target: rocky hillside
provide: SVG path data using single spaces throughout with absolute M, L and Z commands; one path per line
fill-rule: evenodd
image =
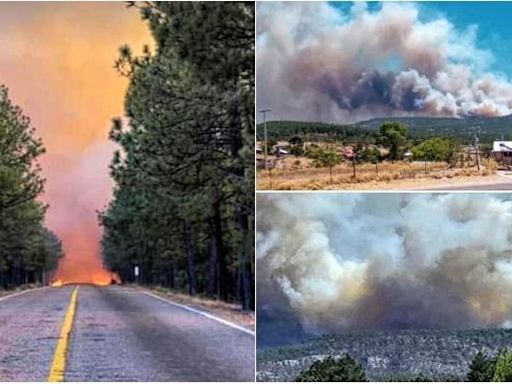
M 292 381 L 303 369 L 307 368 L 315 361 L 329 355 L 336 356 L 348 353 L 365 367 L 368 378 L 374 381 L 411 380 L 420 375 L 441 381 L 457 379 L 464 380 L 471 360 L 478 351 L 493 354 L 503 347 L 512 347 L 512 329 L 475 329 L 471 330 L 414 330 L 392 331 L 352 332 L 342 334 L 317 337 L 305 342 L 291 346 L 259 350 L 257 355 L 258 381 Z

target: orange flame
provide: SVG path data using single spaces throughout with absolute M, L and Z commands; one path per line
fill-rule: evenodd
M 51 286 L 54 287 L 60 287 L 64 285 L 64 281 L 60 279 L 57 279 L 50 283 Z

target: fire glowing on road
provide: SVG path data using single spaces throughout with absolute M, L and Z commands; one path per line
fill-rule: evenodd
M 68 280 L 60 278 L 54 279 L 50 284 L 51 287 L 60 287 L 65 285 L 74 284 L 87 284 L 99 286 L 107 286 L 113 284 L 121 284 L 121 279 L 116 273 L 106 272 L 100 273 L 95 274 L 88 279 L 84 281 L 76 280 Z
M 55 232 L 62 241 L 65 257 L 61 259 L 51 285 L 56 286 L 68 283 L 84 283 L 106 285 L 116 279 L 102 264 L 98 242 L 101 237 L 96 211 L 101 210 L 110 199 L 112 186 L 108 171 L 114 147 L 107 139 L 112 117 L 123 115 L 123 102 L 128 82 L 113 69 L 120 45 L 129 44 L 137 53 L 146 44 L 151 44 L 152 38 L 138 11 L 117 2 L 85 3 L 48 3 L 30 4 L 12 3 L 0 5 L 0 32 L 0 40 L 7 55 L 0 60 L 0 82 L 8 86 L 13 97 L 30 117 L 47 150 L 40 162 L 47 180 L 42 200 L 49 205 L 45 224 Z

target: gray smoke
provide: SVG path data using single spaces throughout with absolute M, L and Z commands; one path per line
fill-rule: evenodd
M 257 102 L 259 107 L 273 108 L 273 119 L 321 120 L 345 123 L 377 116 L 498 116 L 512 114 L 512 82 L 485 70 L 494 59 L 491 53 L 476 46 L 477 26 L 470 26 L 464 30 L 458 30 L 442 15 L 430 21 L 419 20 L 420 6 L 408 3 L 383 3 L 379 10 L 370 12 L 364 3 L 355 3 L 346 15 L 326 3 L 318 2 L 261 2 L 257 6 Z
M 512 204 L 508 195 L 450 194 L 267 194 L 258 196 L 257 234 L 258 322 L 259 327 L 281 314 L 294 319 L 306 332 L 324 332 L 355 328 L 370 329 L 390 329 L 447 327 L 452 328 L 491 326 L 510 326 L 512 322 Z

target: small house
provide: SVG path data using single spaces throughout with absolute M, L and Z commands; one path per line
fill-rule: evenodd
M 505 141 L 501 140 L 499 141 L 494 141 L 493 146 L 492 154 L 496 162 L 500 165 L 504 166 L 508 168 L 512 165 L 512 141 Z

